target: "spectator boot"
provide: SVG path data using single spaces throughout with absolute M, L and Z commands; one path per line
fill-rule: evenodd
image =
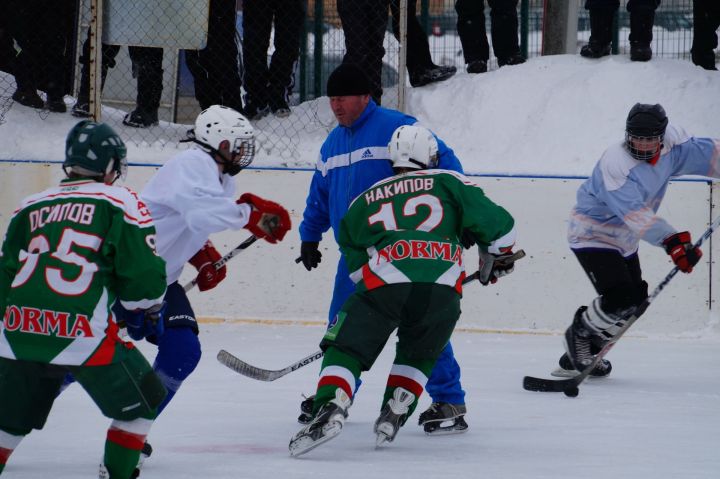
M 141 63 L 139 62 L 133 65 L 136 69 L 137 77 L 137 105 L 135 110 L 125 116 L 122 123 L 128 126 L 139 128 L 148 128 L 158 124 L 158 111 L 163 88 L 162 80 L 163 72 L 160 64 L 156 64 L 152 61 L 148 61 Z
M 595 8 L 590 10 L 590 19 L 591 33 L 589 43 L 581 48 L 580 54 L 584 57 L 589 58 L 598 58 L 609 55 L 611 52 L 612 26 L 615 15 L 615 9 L 599 9 Z
M 652 50 L 650 46 L 653 37 L 652 30 L 654 22 L 655 13 L 653 9 L 649 8 L 640 8 L 636 7 L 630 13 L 630 23 L 631 29 L 629 37 L 630 43 L 630 57 L 631 61 L 649 61 L 652 57 Z

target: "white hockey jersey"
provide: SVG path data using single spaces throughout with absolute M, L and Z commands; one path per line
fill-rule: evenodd
M 233 176 L 219 172 L 217 164 L 209 154 L 199 149 L 190 149 L 177 155 L 165 163 L 151 179 L 143 190 L 140 196 L 150 211 L 157 231 L 157 251 L 166 262 L 168 284 L 177 281 L 185 264 L 203 245 L 211 234 L 230 229 L 241 229 L 247 224 L 252 208 L 246 204 L 236 204 L 236 189 Z

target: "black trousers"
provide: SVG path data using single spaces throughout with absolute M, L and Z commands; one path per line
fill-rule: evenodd
M 717 0 L 693 0 L 693 12 L 694 22 L 692 50 L 693 55 L 709 55 L 713 57 L 714 64 L 714 57 L 713 50 L 718 47 L 718 37 L 716 33 L 717 29 L 720 28 L 720 2 Z
M 68 34 L 67 22 L 61 17 L 72 14 L 73 6 L 66 1 L 59 2 L 55 0 L 6 0 L 3 10 L 3 15 L 7 15 L 7 25 L 10 35 L 14 38 L 21 50 L 14 60 L 13 67 L 16 82 L 18 89 L 34 92 L 38 89 L 45 90 L 51 98 L 61 98 L 67 90 L 64 77 L 66 64 L 73 55 L 71 41 Z
M 489 47 L 485 25 L 484 0 L 456 0 L 455 7 L 458 16 L 457 23 L 457 29 L 461 42 L 466 63 L 481 60 L 487 61 L 489 57 Z M 505 58 L 520 52 L 519 46 L 518 29 L 517 0 L 487 0 L 490 9 L 492 45 L 496 58 Z
M 195 97 L 203 110 L 214 104 L 224 105 L 240 112 L 242 108 L 241 93 L 241 81 L 238 46 L 236 38 L 236 17 L 235 0 L 210 0 L 210 6 L 208 24 L 208 35 L 206 47 L 200 50 L 185 50 L 186 63 L 194 79 Z
M 641 304 L 648 295 L 647 289 L 648 285 L 642 278 L 642 273 L 637 253 L 626 258 L 616 251 L 608 249 L 579 249 L 573 251 L 580 264 L 591 281 L 598 295 L 602 297 L 602 309 L 607 313 L 616 313 Z
M 407 8 L 407 44 L 408 42 L 406 61 L 407 68 L 409 75 L 418 74 L 426 70 L 435 66 L 432 61 L 427 34 L 423 29 L 416 15 L 416 6 L 417 0 L 409 0 Z M 399 42 L 400 4 L 400 0 L 391 0 L 390 7 L 392 18 L 392 25 L 394 36 Z
M 353 63 L 360 67 L 366 74 L 371 86 L 371 94 L 374 100 L 379 103 L 382 96 L 382 61 L 385 51 L 383 45 L 384 37 L 388 20 L 388 8 L 390 0 L 337 0 L 337 8 L 344 32 L 346 52 L 343 59 L 343 63 Z
M 585 9 L 589 10 L 597 8 L 600 9 L 608 9 L 617 10 L 620 5 L 620 0 L 585 0 Z M 627 5 L 627 10 L 630 12 L 637 8 L 650 8 L 654 10 L 661 4 L 661 0 L 628 0 Z
M 276 98 L 286 100 L 294 85 L 294 71 L 298 59 L 302 27 L 305 16 L 305 3 L 301 0 L 244 0 L 243 5 L 243 55 L 245 88 L 250 99 L 258 105 L 264 105 Z M 271 32 L 274 23 L 275 28 L 274 41 L 274 50 L 269 67 L 267 57 Z
M 163 48 L 129 46 L 128 50 L 132 63 L 133 77 L 137 78 L 137 86 L 136 103 L 137 107 L 145 111 L 156 112 L 159 108 L 163 87 L 163 71 L 162 67 L 163 53 Z M 78 103 L 87 102 L 89 95 L 89 38 L 83 44 L 80 60 L 81 64 L 81 80 L 78 98 Z M 119 45 L 102 44 L 101 77 L 101 90 L 104 85 L 108 70 L 116 65 L 115 59 L 120 49 Z

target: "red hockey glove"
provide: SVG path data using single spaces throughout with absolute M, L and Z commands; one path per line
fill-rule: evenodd
M 256 237 L 264 239 L 270 243 L 274 244 L 282 240 L 291 228 L 291 222 L 288 211 L 280 205 L 274 202 L 263 199 L 251 193 L 244 193 L 237 201 L 238 204 L 243 203 L 249 203 L 252 207 L 252 212 L 245 228 L 252 232 Z
M 702 252 L 699 247 L 694 247 L 691 240 L 691 236 L 689 232 L 685 231 L 671 235 L 663 240 L 663 244 L 667 253 L 678 268 L 685 273 L 693 272 L 693 268 L 698 262 L 702 256 Z
M 209 239 L 205 244 L 189 261 L 198 271 L 197 282 L 200 291 L 210 290 L 216 286 L 226 277 L 227 269 L 225 265 L 216 270 L 214 263 L 220 260 L 221 256 Z

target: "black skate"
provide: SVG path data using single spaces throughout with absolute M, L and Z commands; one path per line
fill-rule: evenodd
M 339 435 L 342 430 L 347 410 L 353 402 L 341 388 L 336 389 L 336 398 L 322 406 L 313 420 L 306 426 L 293 436 L 289 444 L 290 455 L 296 457 L 306 453 L 320 445 Z
M 583 316 L 587 314 L 587 306 L 581 306 L 575 313 L 572 324 L 565 332 L 565 350 L 567 353 L 567 357 L 573 369 L 581 371 L 590 366 L 596 355 L 607 341 L 597 335 L 593 335 L 583 323 Z M 594 369 L 601 368 L 606 371 L 604 376 L 610 375 L 610 368 L 606 368 L 604 364 L 600 364 Z
M 406 421 L 408 416 L 409 408 L 415 400 L 416 396 L 404 388 L 399 387 L 394 390 L 393 397 L 391 397 L 382 409 L 380 415 L 376 421 L 374 427 L 374 431 L 376 434 L 376 448 L 387 442 L 392 442 L 400 428 Z
M 153 450 L 151 446 L 148 442 L 144 442 L 139 459 L 138 464 L 133 472 L 130 477 L 130 479 L 137 479 L 140 475 L 141 470 L 144 463 L 146 459 L 152 455 Z
M 444 402 L 433 402 L 428 409 L 419 416 L 418 424 L 422 426 L 427 435 L 441 435 L 461 433 L 467 431 L 468 426 L 464 419 L 466 412 L 466 406 L 463 404 L 452 404 Z
M 551 373 L 551 376 L 568 378 L 576 376 L 581 373 L 576 369 L 575 369 L 566 353 L 564 353 L 559 360 L 559 367 Z M 599 378 L 608 376 L 612 369 L 612 364 L 607 359 L 602 359 L 600 363 L 590 372 L 589 376 Z
M 312 412 L 315 395 L 310 395 L 312 396 L 307 397 L 301 402 L 300 407 L 301 412 L 297 419 L 298 423 L 303 424 L 308 424 L 312 421 L 313 417 Z

